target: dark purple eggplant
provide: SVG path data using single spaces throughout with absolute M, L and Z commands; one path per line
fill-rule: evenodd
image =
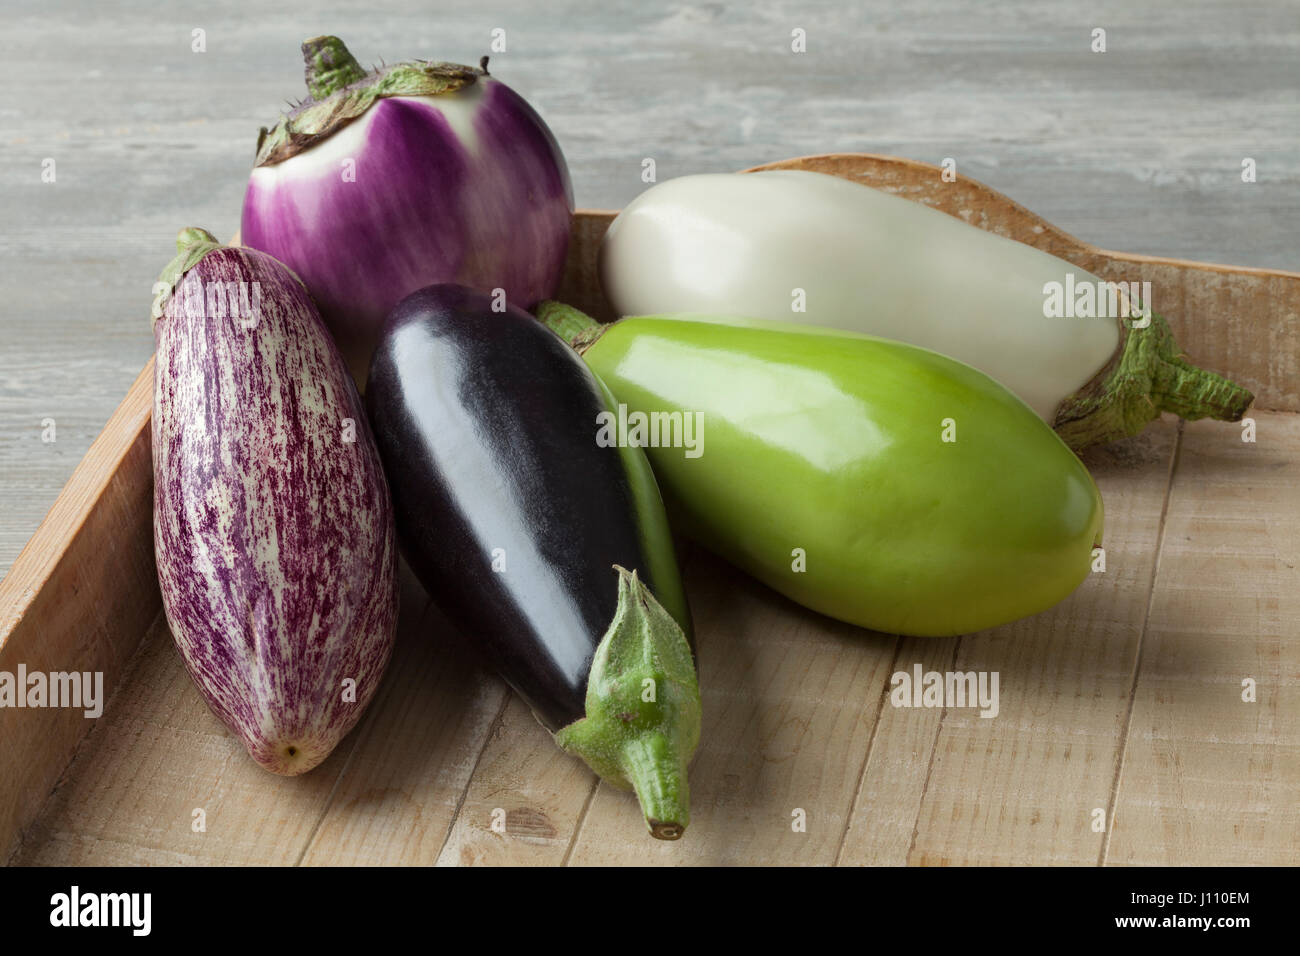
M 394 499 L 399 541 L 411 567 L 439 607 L 471 639 L 565 749 L 581 757 L 606 781 L 636 791 L 653 836 L 676 839 L 688 823 L 687 765 L 698 742 L 700 705 L 689 636 L 690 619 L 660 494 L 643 450 L 597 443 L 599 416 L 616 408 L 611 394 L 566 344 L 520 308 L 494 311 L 491 297 L 461 286 L 436 284 L 407 296 L 387 318 L 369 372 L 366 403 Z

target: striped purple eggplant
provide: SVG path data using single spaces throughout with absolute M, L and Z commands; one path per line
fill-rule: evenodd
M 205 231 L 189 228 L 178 239 L 179 254 L 160 278 L 154 312 L 156 358 L 152 425 L 155 547 L 160 587 L 168 623 L 186 667 L 210 707 L 265 769 L 284 774 L 302 774 L 322 762 L 359 719 L 378 687 L 393 647 L 397 610 L 397 555 L 391 498 L 357 390 L 308 293 L 295 275 L 268 254 L 220 245 Z
M 308 99 L 292 108 L 272 130 L 263 129 L 242 209 L 241 241 L 284 262 L 302 278 L 360 383 L 386 314 L 406 295 L 433 283 L 452 282 L 486 290 L 501 289 L 510 303 L 526 308 L 555 294 L 565 263 L 573 205 L 572 188 L 562 152 L 544 121 L 521 96 L 481 67 L 426 61 L 402 62 L 366 72 L 337 37 L 323 36 L 303 42 Z

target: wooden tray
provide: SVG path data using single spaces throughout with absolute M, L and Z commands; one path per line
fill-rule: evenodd
M 560 753 L 513 693 L 480 669 L 405 570 L 399 646 L 384 685 L 363 721 L 325 764 L 303 778 L 278 778 L 259 769 L 207 709 L 182 669 L 161 611 L 153 558 L 149 419 L 153 362 L 144 369 L 0 587 L 0 671 L 103 671 L 111 698 L 98 721 L 71 709 L 0 709 L 0 859 L 19 864 L 683 863 L 864 864 L 1243 864 L 1300 862 L 1300 393 L 1300 275 L 1111 253 L 1083 244 L 976 181 L 943 182 L 936 167 L 880 155 L 831 155 L 776 164 L 825 171 L 882 187 L 1061 256 L 1111 280 L 1147 280 L 1189 355 L 1255 390 L 1257 442 L 1243 442 L 1241 425 L 1160 421 L 1139 438 L 1087 455 L 1107 506 L 1107 567 L 1051 612 L 995 630 L 953 639 L 902 639 L 837 624 L 798 608 L 698 548 L 683 557 L 696 618 L 705 713 L 702 743 L 692 769 L 693 824 L 680 843 L 660 843 L 645 836 L 633 797 L 598 783 L 582 764 Z M 919 663 L 927 670 L 999 671 L 1002 709 L 994 720 L 964 709 L 895 709 L 887 701 L 891 675 Z M 595 251 L 613 213 L 578 212 L 562 298 L 606 317 L 594 272 Z M 1257 682 L 1256 702 L 1242 702 L 1246 680 Z

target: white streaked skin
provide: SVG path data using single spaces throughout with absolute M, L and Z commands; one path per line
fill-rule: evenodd
M 213 711 L 242 741 L 259 764 L 277 773 L 302 774 L 324 760 L 373 699 L 391 652 L 396 614 L 396 545 L 389 498 L 376 451 L 364 427 L 364 412 L 344 366 L 305 291 L 268 255 L 224 248 L 210 254 L 187 274 L 155 327 L 157 354 L 151 436 L 154 465 L 154 532 L 159 581 L 170 630 L 188 670 Z M 258 324 L 246 328 L 233 317 L 204 315 L 202 298 L 184 294 L 200 281 L 260 281 L 267 290 Z M 340 437 L 347 417 L 361 429 L 352 443 Z M 355 680 L 356 700 L 344 699 L 343 680 Z
M 1089 381 L 1110 359 L 1120 344 L 1120 324 L 1114 317 L 1052 318 L 1044 316 L 1045 283 L 1096 282 L 1096 277 L 1052 255 L 974 227 L 924 205 L 833 176 L 805 171 L 769 171 L 751 174 L 703 174 L 671 179 L 646 191 L 625 208 L 610 227 L 601 248 L 599 271 L 604 292 L 618 315 L 674 314 L 737 315 L 846 329 L 927 347 L 976 367 L 1014 392 L 1050 424 L 1061 402 Z M 806 312 L 793 311 L 794 289 L 804 290 Z

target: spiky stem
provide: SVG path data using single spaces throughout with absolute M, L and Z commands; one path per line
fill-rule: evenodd
M 482 70 L 458 64 L 417 60 L 368 71 L 360 66 L 337 36 L 320 36 L 305 41 L 302 45 L 309 98 L 293 106 L 272 129 L 263 128 L 258 137 L 255 167 L 261 167 L 281 163 L 312 147 L 361 116 L 379 99 L 389 97 L 450 95 L 474 83 L 484 74 Z
M 1053 425 L 1059 436 L 1074 450 L 1135 435 L 1165 410 L 1190 420 L 1208 417 L 1225 421 L 1239 421 L 1254 399 L 1253 393 L 1221 376 L 1191 364 L 1181 352 L 1165 319 L 1153 312 L 1146 328 L 1129 327 L 1118 360 L 1106 371 L 1062 403 Z
M 691 651 L 683 631 L 638 578 L 637 572 L 614 566 L 619 575 L 616 613 L 594 656 L 587 687 L 586 716 L 558 730 L 554 736 L 559 747 L 582 758 L 602 778 L 618 788 L 635 790 L 650 834 L 658 839 L 677 840 L 689 824 L 689 790 L 686 770 L 699 741 L 701 712 L 698 683 Z
M 364 79 L 367 73 L 347 49 L 342 40 L 333 36 L 319 36 L 305 40 L 301 46 L 305 62 L 305 78 L 310 97 L 317 101 L 323 100 L 338 90 Z

